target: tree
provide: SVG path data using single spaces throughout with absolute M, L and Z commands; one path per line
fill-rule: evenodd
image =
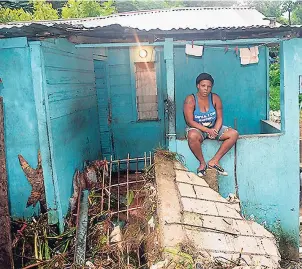
M 113 0 L 111 0 L 104 2 L 100 4 L 98 1 L 94 0 L 86 1 L 88 0 L 68 0 L 68 2 L 63 6 L 62 11 L 62 18 L 76 18 L 91 17 L 104 16 L 109 15 L 115 12 L 115 9 Z
M 292 12 L 292 23 L 300 25 L 301 23 L 302 25 L 302 7 L 301 3 L 299 3 Z
M 58 13 L 58 11 L 53 8 L 51 3 L 46 3 L 46 1 L 44 0 L 32 0 L 33 10 L 33 20 L 52 20 L 57 19 L 59 18 Z
M 271 17 L 280 18 L 282 15 L 282 1 L 261 1 L 253 0 L 251 1 L 247 1 L 246 4 L 251 7 L 253 7 L 267 17 Z
M 45 0 L 33 0 L 27 3 L 27 4 L 31 6 L 31 8 L 28 7 L 28 10 L 32 9 L 32 12 L 26 11 L 22 8 L 14 8 L 4 7 L 0 8 L 0 22 L 5 23 L 13 21 L 21 21 L 42 20 L 50 20 L 57 19 L 59 18 L 57 10 L 53 9 L 51 4 L 46 2 Z
M 235 5 L 238 5 L 238 1 L 234 0 L 230 1 L 184 1 L 184 6 L 187 7 L 231 7 Z
M 3 8 L 4 7 L 0 8 L 0 21 L 1 23 L 5 23 L 15 21 L 28 21 L 32 20 L 32 14 L 23 10 L 22 8 L 17 9 Z
M 173 1 L 167 0 L 127 0 L 125 1 L 118 1 L 117 0 L 116 5 L 118 12 L 123 12 L 143 10 L 147 10 L 160 9 L 180 7 L 219 7 L 217 6 L 224 7 L 229 7 L 234 5 L 238 2 L 236 0 L 230 1 L 201 1 L 171 0 Z
M 292 23 L 291 16 L 293 11 L 294 11 L 298 4 L 296 3 L 298 2 L 290 1 L 284 1 L 281 6 L 283 14 L 285 12 L 287 12 L 288 16 L 288 24 L 291 25 Z

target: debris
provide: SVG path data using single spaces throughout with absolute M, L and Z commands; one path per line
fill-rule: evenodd
M 269 119 L 272 121 L 276 123 L 280 123 L 281 121 L 281 114 L 280 110 L 276 111 L 270 111 L 269 114 Z
M 122 241 L 121 230 L 119 225 L 117 226 L 113 229 L 113 230 L 110 235 L 110 242 L 113 243 L 121 242 Z
M 86 190 L 82 192 L 82 196 L 80 197 L 79 198 L 79 205 L 80 207 L 78 211 L 79 215 L 77 216 L 77 220 L 76 227 L 77 227 L 75 243 L 75 249 L 74 260 L 76 265 L 83 265 L 85 264 L 86 242 L 87 233 L 88 221 L 88 191 Z
M 231 193 L 230 193 L 228 197 L 226 199 L 229 201 L 227 202 L 234 203 L 240 203 L 240 201 L 235 194 Z
M 85 265 L 85 268 L 120 269 L 138 268 L 146 265 L 151 266 L 151 262 L 160 260 L 161 254 L 157 237 L 156 222 L 156 211 L 157 199 L 156 194 L 154 165 L 146 166 L 142 172 L 137 171 L 134 173 L 113 172 L 112 161 L 108 172 L 108 164 L 104 161 L 95 161 L 87 164 L 83 171 L 76 171 L 74 178 L 74 193 L 70 200 L 71 208 L 70 213 L 66 218 L 66 224 L 64 234 L 59 234 L 57 225 L 49 225 L 47 221 L 47 213 L 36 217 L 29 221 L 12 221 L 12 227 L 14 242 L 13 250 L 15 263 L 18 269 L 28 266 L 32 269 L 40 265 L 44 269 L 67 268 L 77 268 L 76 264 Z M 81 206 L 79 206 L 80 197 L 82 193 L 86 193 L 88 197 L 82 199 Z M 142 158 L 143 161 L 147 164 L 146 158 Z M 86 234 L 86 249 L 84 243 Z M 85 223 L 87 223 L 87 234 L 86 232 Z M 87 206 L 86 211 L 83 204 Z M 134 157 L 134 161 L 139 159 Z M 113 163 L 118 166 L 118 162 Z M 83 214 L 85 210 L 88 214 Z M 86 216 L 87 220 L 82 218 Z
M 153 215 L 148 222 L 149 232 L 154 230 L 155 226 L 154 219 Z
M 108 164 L 106 160 L 97 160 L 93 162 L 90 165 L 86 166 L 83 172 L 81 172 L 77 170 L 75 173 L 73 180 L 73 194 L 70 200 L 71 212 L 74 212 L 76 207 L 79 195 L 80 190 L 84 190 L 86 189 L 90 190 L 94 188 L 98 188 L 102 187 L 100 178 L 104 177 L 108 178 Z
M 166 268 L 167 264 L 168 266 L 169 261 L 166 259 L 163 261 L 161 261 L 151 266 L 150 269 L 159 269 Z
M 28 207 L 32 205 L 34 206 L 39 202 L 40 202 L 41 208 L 41 212 L 44 213 L 46 212 L 47 208 L 45 195 L 44 180 L 43 173 L 41 155 L 39 150 L 38 155 L 38 164 L 36 169 L 33 169 L 24 158 L 23 156 L 19 154 L 18 157 L 21 167 L 27 178 L 32 187 L 32 190 L 26 206 Z
M 90 269 L 96 269 L 96 267 L 92 262 L 88 261 L 84 264 Z

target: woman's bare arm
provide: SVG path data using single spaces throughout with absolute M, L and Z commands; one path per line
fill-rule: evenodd
M 216 115 L 217 117 L 216 122 L 213 128 L 218 131 L 221 129 L 223 121 L 223 117 L 222 104 L 221 100 L 219 96 L 215 94 L 213 94 L 213 103 L 215 107 L 216 111 Z

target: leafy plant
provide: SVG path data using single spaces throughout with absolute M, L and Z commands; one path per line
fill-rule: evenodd
M 275 111 L 280 110 L 280 64 L 278 59 L 276 59 L 276 62 L 270 65 L 269 75 L 270 87 L 269 95 L 270 109 L 271 110 Z
M 106 16 L 115 13 L 115 9 L 113 0 L 106 1 L 100 4 L 98 1 L 94 0 L 86 1 L 88 0 L 68 0 L 67 2 L 62 9 L 62 18 L 78 18 L 91 17 Z

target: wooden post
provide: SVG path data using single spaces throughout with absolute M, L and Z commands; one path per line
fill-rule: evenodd
M 164 45 L 164 57 L 166 65 L 167 87 L 167 110 L 168 130 L 166 130 L 166 134 L 168 149 L 173 152 L 177 152 L 176 143 L 176 116 L 175 111 L 176 113 L 175 106 L 175 86 L 174 53 L 173 38 L 166 38 Z
M 0 97 L 0 228 L 1 226 L 0 233 L 0 269 L 10 269 L 14 268 L 12 250 L 11 234 L 10 221 L 10 217 L 8 203 L 8 188 L 6 168 L 5 146 L 4 141 L 4 118 L 3 103 L 3 99 L 4 98 Z

